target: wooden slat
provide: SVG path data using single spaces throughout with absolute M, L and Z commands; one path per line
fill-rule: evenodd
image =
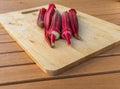
M 95 8 L 97 9 L 92 9 L 88 10 L 90 9 L 86 10 L 80 10 L 82 11 L 95 16 L 100 15 L 102 16 L 103 15 L 116 14 L 120 13 L 120 9 L 119 11 L 120 8 L 110 8 L 112 9 L 108 8 L 103 8 L 105 9 L 101 8 Z
M 6 30 L 1 26 L 1 23 L 0 25 L 0 35 L 7 34 Z
M 8 35 L 0 35 L 0 43 L 11 42 L 16 42 Z
M 115 57 L 110 56 L 108 57 L 101 57 L 92 59 L 81 64 L 77 66 L 76 66 L 73 68 L 63 73 L 63 74 L 68 75 L 69 75 L 73 74 L 71 75 L 76 74 L 87 74 L 94 73 L 103 72 L 107 71 L 120 70 L 119 68 L 120 68 L 119 64 L 120 66 L 120 63 L 116 63 L 119 62 L 120 62 L 119 58 L 120 60 L 120 56 L 113 56 Z
M 13 42 L 14 43 L 6 43 L 0 44 L 0 54 L 11 52 L 23 51 L 22 47 L 21 49 L 20 46 L 17 45 L 19 44 L 17 44 Z
M 96 58 L 92 60 L 87 61 L 80 65 L 73 68 L 72 69 L 65 72 L 64 73 L 57 76 L 52 76 L 46 75 L 35 65 L 37 64 L 28 65 L 20 66 L 6 67 L 0 68 L 0 85 L 12 83 L 21 82 L 40 80 L 46 80 L 50 79 L 61 78 L 61 77 L 63 78 L 67 76 L 68 77 L 72 75 L 73 76 L 79 75 L 79 76 L 88 74 L 99 73 L 97 74 L 102 73 L 109 72 L 120 71 L 120 56 L 116 56 L 114 57 L 104 57 Z
M 74 7 L 74 8 L 87 13 L 94 15 L 107 14 L 116 13 L 120 13 L 120 11 L 119 2 L 116 0 L 99 0 L 101 1 L 95 0 L 90 1 L 88 0 L 80 0 L 76 1 L 78 0 L 74 1 L 75 0 L 71 1 L 73 0 L 65 1 L 67 0 L 62 1 L 56 0 L 52 1 L 54 0 L 45 1 L 47 0 L 38 1 L 40 0 L 34 0 L 34 2 L 31 0 L 27 1 L 29 0 L 22 1 L 24 0 L 20 1 L 22 0 L 16 0 L 18 1 L 14 0 L 9 1 L 7 0 L 8 1 L 4 0 L 0 0 L 0 7 L 1 5 L 0 10 L 1 8 L 0 13 L 2 13 L 10 11 L 18 10 L 28 8 L 39 6 L 47 4 L 52 2 L 54 3 L 61 4 L 68 7 Z
M 120 12 L 119 14 L 115 14 L 105 15 L 99 15 L 95 17 L 97 17 L 104 20 L 114 23 L 119 25 L 120 23 Z
M 1 86 L 0 89 L 119 89 L 120 87 L 120 73 L 111 73 L 113 74 L 108 74 L 100 75 L 92 76 L 78 77 L 74 78 L 62 79 L 55 80 L 43 81 L 39 82 L 41 81 L 27 83 L 21 84 L 9 85 L 11 86 L 7 85 L 9 86 Z
M 0 69 L 2 67 L 15 66 L 29 64 L 33 64 L 34 62 L 28 57 L 26 53 L 22 52 L 15 52 L 17 53 L 12 53 L 0 54 Z
M 16 66 L 10 67 L 0 68 L 0 85 L 3 83 L 14 82 L 18 81 L 22 81 L 34 79 L 41 78 L 45 77 L 44 73 L 34 64 L 33 65 L 29 65 L 25 66 L 26 65 L 22 66 Z
M 109 56 L 120 55 L 120 45 L 118 46 L 113 48 L 97 56 Z

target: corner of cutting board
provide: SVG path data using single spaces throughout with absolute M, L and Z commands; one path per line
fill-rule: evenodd
M 71 68 L 76 65 L 77 65 L 81 62 L 85 61 L 85 59 L 83 60 L 79 60 L 69 64 L 65 66 L 59 67 L 53 67 L 55 68 L 51 67 L 53 68 L 41 66 L 39 63 L 36 63 L 42 70 L 43 71 L 48 74 L 53 76 L 56 75 L 60 74 L 69 69 L 70 68 Z
M 65 69 L 63 68 L 57 68 L 53 69 L 52 67 L 52 69 L 48 68 L 44 68 L 40 66 L 41 65 L 36 63 L 44 72 L 50 75 L 56 75 L 60 73 Z
M 44 69 L 42 70 L 50 75 L 56 75 L 60 73 L 59 69 Z
M 50 68 L 52 67 L 41 66 L 37 61 L 36 63 L 38 66 L 39 67 L 43 70 L 41 71 L 43 71 L 49 75 L 53 75 L 51 76 L 57 75 L 63 72 L 71 66 L 73 65 L 69 65 L 62 67 L 56 67 L 52 68 L 54 67 Z

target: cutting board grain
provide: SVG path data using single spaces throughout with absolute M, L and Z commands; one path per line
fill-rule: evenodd
M 67 45 L 65 41 L 65 40 L 60 39 L 60 40 L 56 42 L 56 47 L 54 48 L 50 48 L 44 39 L 43 29 L 39 28 L 36 23 L 38 12 L 37 10 L 42 7 L 43 7 L 47 8 L 47 6 L 42 6 L 40 7 L 38 7 L 24 10 L 6 13 L 0 15 L 0 22 L 4 27 L 6 30 L 16 41 L 25 51 L 36 63 L 42 70 L 46 72 L 54 75 L 64 71 L 69 68 L 75 65 L 92 57 L 104 51 L 120 44 L 120 26 L 104 21 L 94 17 L 78 11 L 79 30 L 79 33 L 82 39 L 80 41 L 73 38 L 72 39 L 72 45 L 70 46 Z M 69 8 L 59 5 L 56 5 L 56 6 L 61 12 L 69 9 Z

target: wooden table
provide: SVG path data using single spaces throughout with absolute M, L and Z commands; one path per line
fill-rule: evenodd
M 0 26 L 0 89 L 120 89 L 120 46 L 114 48 L 94 58 L 92 58 L 88 61 L 78 65 L 71 69 L 59 75 L 55 76 L 51 76 L 46 74 L 42 72 L 23 50 L 23 49 L 19 47 L 17 43 L 13 40 L 3 28 L 4 27 Z M 95 16 L 113 23 L 120 25 L 120 2 L 117 0 L 65 0 L 36 0 L 0 0 L 0 13 L 2 13 L 12 11 L 34 7 L 47 4 L 51 2 L 52 2 L 70 7 L 73 7 L 78 10 Z

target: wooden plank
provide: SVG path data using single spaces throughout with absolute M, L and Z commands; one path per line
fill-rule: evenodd
M 120 12 L 119 14 L 115 14 L 105 15 L 99 15 L 95 17 L 97 17 L 105 20 L 119 25 L 120 23 L 120 19 L 119 21 L 120 17 Z
M 43 73 L 35 64 L 29 65 L 9 67 L 6 67 L 0 68 L 0 85 L 8 84 L 13 83 L 21 82 L 34 81 L 39 80 L 39 81 L 52 79 L 61 78 L 69 77 L 74 76 L 82 76 L 87 74 L 87 75 L 91 74 L 95 74 L 95 73 L 99 74 L 103 73 L 103 74 L 108 72 L 109 74 L 109 72 L 120 71 L 120 56 L 115 56 L 113 57 L 102 57 L 87 61 L 80 65 L 75 67 L 70 70 L 67 71 L 60 75 L 54 76 L 50 76 Z
M 120 79 L 120 73 L 114 73 L 110 74 L 106 74 L 93 76 L 89 76 L 79 77 L 73 78 L 61 79 L 55 80 L 43 81 L 39 81 L 26 83 L 18 84 L 20 83 L 11 85 L 5 86 L 1 86 L 0 89 L 18 89 L 16 88 L 23 89 L 39 89 L 37 88 L 42 89 L 119 89 L 120 87 L 120 83 L 119 85 Z
M 8 35 L 0 35 L 0 45 L 1 43 L 12 42 L 16 42 Z
M 31 0 L 27 1 L 29 0 L 22 1 L 24 0 L 16 0 L 18 1 L 14 0 L 8 1 L 4 0 L 0 0 L 0 4 L 1 8 L 0 13 L 8 12 L 22 9 L 34 7 L 39 6 L 40 6 L 53 2 L 51 3 L 55 3 L 63 5 L 69 7 L 74 7 L 74 8 L 89 14 L 94 14 L 98 15 L 103 14 L 120 13 L 120 11 L 119 2 L 116 0 L 99 0 L 101 1 L 96 0 L 92 0 L 91 2 L 88 0 L 80 0 L 76 1 L 78 0 L 74 1 L 70 0 L 69 1 L 63 0 L 65 1 L 60 1 L 54 0 L 56 1 L 51 0 L 47 1 L 45 0 L 41 1 L 37 0 L 34 0 L 34 2 Z
M 0 54 L 13 52 L 23 51 L 23 49 L 19 47 L 16 43 L 12 42 L 14 43 L 6 43 L 0 44 Z
M 8 34 L 7 33 L 6 31 L 3 27 L 3 25 L 2 27 L 0 23 L 0 35 Z
M 25 52 L 15 52 L 17 53 L 12 53 L 0 54 L 0 68 L 3 67 L 16 66 L 20 65 L 24 65 L 27 64 L 25 65 L 29 64 L 33 64 L 34 62 L 29 58 Z
M 120 13 L 120 9 L 119 11 L 120 8 L 111 8 L 112 9 L 108 8 L 103 8 L 105 9 L 101 8 L 95 8 L 95 9 L 81 10 L 82 11 L 91 15 L 97 16 L 100 15 L 98 16 L 102 15 L 100 16 L 104 15 L 117 14 L 119 14 Z
M 73 44 L 72 47 L 69 47 L 64 44 L 64 40 L 61 40 L 57 42 L 58 45 L 59 46 L 54 49 L 51 49 L 46 43 L 44 39 L 38 39 L 40 38 L 44 38 L 43 34 L 43 30 L 40 30 L 37 26 L 36 24 L 37 16 L 32 13 L 26 14 L 22 14 L 21 15 L 22 11 L 18 11 L 18 12 L 9 13 L 5 14 L 2 14 L 0 20 L 2 21 L 1 22 L 9 33 L 24 49 L 43 70 L 51 74 L 57 74 L 74 65 L 78 63 L 91 57 L 91 56 L 95 56 L 96 54 L 100 53 L 109 48 L 111 48 L 115 45 L 118 45 L 120 41 L 120 36 L 119 38 L 120 32 L 119 34 L 120 27 L 118 26 L 99 19 L 93 17 L 88 15 L 81 12 L 78 12 L 79 27 L 81 27 L 80 30 L 81 30 L 80 34 L 83 40 L 84 41 L 80 41 L 72 39 Z M 63 10 L 61 9 L 68 10 L 68 8 L 58 5 L 57 4 L 57 8 L 61 11 Z M 34 9 L 37 9 L 41 7 L 38 7 Z M 30 25 L 27 23 L 31 23 Z M 109 31 L 107 30 L 105 29 L 109 29 Z M 66 52 L 64 51 L 65 49 L 66 51 Z M 48 59 L 51 58 L 51 60 Z M 32 30 L 35 29 L 37 30 Z M 32 39 L 32 43 L 31 41 Z
M 118 45 L 118 46 L 111 49 L 107 51 L 106 51 L 103 53 L 97 56 L 111 56 L 120 55 L 120 45 Z
M 96 73 L 110 71 L 119 70 L 120 66 L 119 65 L 120 63 L 116 63 L 119 62 L 120 61 L 120 59 L 119 61 L 120 56 L 113 56 L 115 57 L 110 56 L 108 57 L 104 57 L 94 58 L 90 60 L 78 65 L 78 66 L 75 67 L 70 70 L 67 71 L 61 74 L 69 75 L 78 74 L 85 74 Z
M 19 66 L 8 67 L 0 68 L 1 72 L 0 70 L 0 86 L 2 83 L 6 83 L 13 82 L 22 81 L 34 79 L 41 78 L 45 77 L 45 75 L 34 63 L 33 65 L 29 65 Z

